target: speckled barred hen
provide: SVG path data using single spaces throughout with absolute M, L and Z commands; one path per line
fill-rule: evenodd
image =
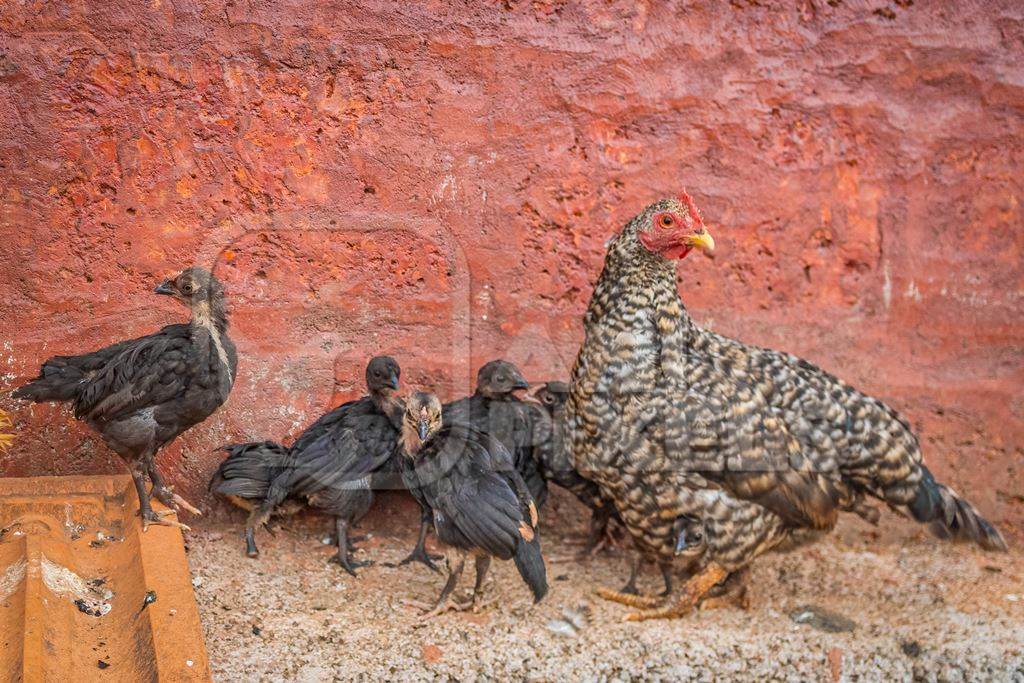
M 155 293 L 171 297 L 191 310 L 191 322 L 166 326 L 154 334 L 121 342 L 84 355 L 52 357 L 43 364 L 39 377 L 14 391 L 12 397 L 39 402 L 54 401 L 73 402 L 75 417 L 84 421 L 101 434 L 106 443 L 129 463 L 139 498 L 143 529 L 154 523 L 184 527 L 152 509 L 144 481 L 147 473 L 153 484 L 152 495 L 172 509 L 184 508 L 195 514 L 200 512 L 167 487 L 155 465 L 155 453 L 183 432 L 207 418 L 225 402 L 233 386 L 237 362 L 235 348 L 227 334 L 228 325 L 222 284 L 205 269 L 192 267 L 157 286 Z
M 692 200 L 685 193 L 678 198 L 659 201 L 634 218 L 610 244 L 606 261 L 585 317 L 585 338 L 574 368 L 566 420 L 575 466 L 614 501 L 641 554 L 664 567 L 683 560 L 693 572 L 678 600 L 630 618 L 672 617 L 686 614 L 713 590 L 742 589 L 742 577 L 753 558 L 788 541 L 805 541 L 832 529 L 840 511 L 851 511 L 877 523 L 878 512 L 864 500 L 874 498 L 931 526 L 938 535 L 973 541 L 986 549 L 1005 550 L 1001 534 L 951 489 L 937 482 L 922 461 L 919 443 L 906 422 L 889 407 L 796 356 L 741 343 L 704 330 L 691 320 L 677 291 L 675 263 L 695 248 L 709 252 L 714 245 Z M 603 596 L 639 607 L 655 607 L 660 601 L 603 590 Z M 700 540 L 680 543 L 682 529 Z
M 546 570 L 541 552 L 536 505 L 525 482 L 515 466 L 511 455 L 498 440 L 464 423 L 443 421 L 441 404 L 434 394 L 416 392 L 408 398 L 401 428 L 399 453 L 404 483 L 430 513 L 434 529 L 446 555 L 448 579 L 436 604 L 427 607 L 426 618 L 451 609 L 479 608 L 485 579 L 492 557 L 513 561 L 536 601 L 541 600 L 547 591 Z M 472 600 L 469 604 L 455 603 L 452 594 L 463 571 L 468 555 L 475 558 L 476 580 Z

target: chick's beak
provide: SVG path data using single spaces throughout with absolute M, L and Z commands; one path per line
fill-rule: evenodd
M 172 281 L 166 278 L 161 284 L 156 287 L 154 291 L 156 294 L 167 295 L 173 295 L 175 292 L 172 285 Z
M 419 419 L 418 428 L 418 434 L 421 441 L 426 439 L 429 429 L 429 421 L 425 418 Z
M 686 534 L 685 530 L 680 532 L 677 538 L 677 542 L 675 548 L 675 553 L 678 554 L 683 552 L 687 547 L 688 543 Z
M 514 378 L 513 390 L 523 390 L 531 388 L 529 382 L 524 378 L 520 375 L 516 375 Z
M 399 389 L 399 378 L 397 374 L 391 374 L 389 378 L 389 385 L 392 389 L 397 390 Z
M 709 256 L 713 255 L 715 247 L 714 239 L 706 229 L 702 228 L 701 230 L 687 237 L 685 241 L 687 245 L 700 251 Z

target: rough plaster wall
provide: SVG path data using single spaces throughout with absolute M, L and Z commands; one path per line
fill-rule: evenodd
M 193 261 L 213 266 L 228 285 L 241 364 L 235 391 L 225 408 L 161 454 L 161 463 L 175 481 L 196 495 L 218 458 L 211 448 L 244 437 L 291 437 L 325 408 L 359 391 L 362 364 L 375 352 L 399 357 L 407 386 L 434 385 L 446 393 L 465 391 L 478 364 L 499 354 L 522 364 L 531 378 L 567 375 L 581 334 L 579 322 L 611 233 L 649 201 L 687 187 L 702 208 L 720 248 L 717 261 L 689 258 L 679 270 L 683 297 L 697 318 L 730 335 L 799 353 L 889 401 L 919 427 L 933 467 L 1002 522 L 1024 520 L 1022 435 L 1024 240 L 1020 209 L 1024 124 L 1024 9 L 1019 2 L 802 1 L 774 9 L 752 1 L 681 3 L 628 2 L 370 3 L 185 1 L 41 3 L 4 2 L 0 14 L 0 255 L 3 389 L 30 375 L 51 354 L 84 350 L 182 318 L 172 303 L 149 294 L 158 278 Z M 3 475 L 114 471 L 120 466 L 94 435 L 57 407 L 16 407 L 19 445 L 0 458 Z

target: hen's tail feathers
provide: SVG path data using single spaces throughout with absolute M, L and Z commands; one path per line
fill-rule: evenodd
M 922 465 L 923 475 L 915 498 L 908 506 L 910 512 L 918 522 L 929 523 L 931 531 L 940 538 L 971 541 L 988 550 L 1007 551 L 1007 545 L 1001 534 L 994 526 L 981 516 L 971 504 L 946 486 L 937 482 L 930 471 Z
M 210 479 L 208 489 L 227 496 L 236 496 L 247 499 L 262 499 L 267 493 L 273 480 L 280 471 L 288 465 L 290 454 L 290 449 L 271 441 L 228 445 L 222 449 L 229 454 Z
M 521 576 L 533 593 L 535 603 L 540 601 L 546 594 L 548 589 L 545 564 L 541 552 L 539 536 L 535 535 L 530 541 L 521 541 L 517 545 L 513 560 Z
M 81 369 L 64 361 L 61 357 L 55 357 L 45 362 L 40 370 L 39 376 L 11 393 L 13 398 L 36 402 L 57 401 L 69 401 L 75 399 L 80 389 L 88 377 Z

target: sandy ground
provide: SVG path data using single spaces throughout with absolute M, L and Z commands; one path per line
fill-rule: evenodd
M 1024 564 L 1021 552 L 993 556 L 938 542 L 909 528 L 893 540 L 880 541 L 856 521 L 815 546 L 762 558 L 754 567 L 752 610 L 705 610 L 682 620 L 624 623 L 626 608 L 596 598 L 594 588 L 600 585 L 620 586 L 627 575 L 627 555 L 618 549 L 586 562 L 548 563 L 550 591 L 543 603 L 533 606 L 511 563 L 499 563 L 493 569 L 487 593 L 499 600 L 480 614 L 450 613 L 421 625 L 416 608 L 402 604 L 406 599 L 434 600 L 443 580 L 421 565 L 390 569 L 379 563 L 401 559 L 413 544 L 416 520 L 408 508 L 391 507 L 364 524 L 360 556 L 378 561 L 354 579 L 326 561 L 334 549 L 324 544 L 329 522 L 311 515 L 284 520 L 274 535 L 260 534 L 262 557 L 256 561 L 243 557 L 238 522 L 210 524 L 188 535 L 189 556 L 213 671 L 218 680 L 346 680 L 362 678 L 412 680 L 506 678 L 517 680 L 625 680 L 641 677 L 656 680 L 932 680 L 1024 681 Z M 583 516 L 569 515 L 562 528 L 545 527 L 545 553 L 568 555 L 583 531 Z M 809 607 L 831 611 L 854 622 L 853 631 L 833 633 L 792 619 Z M 652 572 L 642 585 L 660 589 L 660 579 Z M 468 594 L 473 579 L 467 571 L 461 588 Z

